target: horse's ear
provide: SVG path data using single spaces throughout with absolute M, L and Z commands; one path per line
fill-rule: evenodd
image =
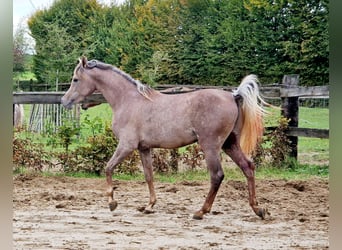
M 84 56 L 82 56 L 79 60 L 79 61 L 84 69 L 85 68 L 87 67 L 87 58 Z

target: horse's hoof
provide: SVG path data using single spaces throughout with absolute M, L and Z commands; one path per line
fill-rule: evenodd
M 118 204 L 116 201 L 112 201 L 109 203 L 109 207 L 110 211 L 114 211 L 116 208 Z
M 201 211 L 196 212 L 193 216 L 193 219 L 200 220 L 204 219 L 203 218 L 203 212 Z
M 267 209 L 268 208 L 259 208 L 257 216 L 258 215 L 263 221 L 265 219 L 266 215 L 270 215 L 270 214 Z
M 152 207 L 150 206 L 144 207 L 145 206 L 141 207 L 138 207 L 137 209 L 138 211 L 143 213 L 146 214 L 150 214 L 154 213 L 154 211 Z
M 145 214 L 150 214 L 154 213 L 154 210 L 153 209 L 149 209 L 145 208 L 143 212 Z

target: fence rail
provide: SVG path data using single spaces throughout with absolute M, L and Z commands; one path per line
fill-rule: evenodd
M 280 84 L 279 86 L 263 86 L 260 90 L 263 96 L 270 99 L 276 98 L 297 97 L 325 97 L 329 96 L 329 86 L 301 87 L 294 88 L 288 89 L 283 89 Z M 13 104 L 61 104 L 60 98 L 64 95 L 65 91 L 53 92 L 13 92 Z M 231 87 L 195 87 L 191 88 L 190 86 L 167 85 L 167 87 L 163 86 L 158 86 L 154 89 L 160 90 L 162 93 L 171 94 L 176 94 L 189 92 L 198 89 L 214 88 L 221 89 L 229 91 L 235 89 Z M 100 93 L 95 93 L 90 96 L 86 97 L 82 103 L 87 103 L 96 102 L 105 103 L 107 102 Z
M 262 96 L 267 99 L 281 99 L 282 115 L 290 119 L 289 128 L 287 133 L 292 145 L 292 156 L 297 158 L 297 146 L 298 136 L 303 137 L 329 138 L 329 129 L 298 128 L 299 97 L 310 97 L 314 98 L 321 97 L 325 98 L 329 96 L 329 86 L 298 87 L 299 75 L 291 75 L 289 76 L 284 76 L 282 84 L 275 84 L 263 86 L 260 89 Z M 60 101 L 65 92 L 59 91 L 61 92 L 13 92 L 13 104 L 60 104 Z M 173 94 L 184 93 L 200 89 L 212 88 L 230 91 L 236 87 L 218 86 L 207 86 L 185 85 L 162 85 L 155 87 L 155 89 L 167 94 Z M 107 103 L 101 93 L 95 93 L 90 96 L 86 97 L 82 103 Z M 266 129 L 273 130 L 272 126 Z
M 14 92 L 13 95 L 13 104 L 61 104 L 61 97 L 66 93 L 64 92 Z M 102 94 L 96 93 L 95 93 L 85 99 L 82 103 L 86 103 L 97 102 L 106 103 L 106 101 L 103 97 Z
M 289 127 L 286 133 L 288 136 L 303 137 L 319 138 L 324 139 L 328 139 L 329 137 L 329 129 L 323 129 L 305 128 L 293 127 Z M 276 127 L 271 126 L 266 128 L 267 130 L 272 131 L 276 129 Z

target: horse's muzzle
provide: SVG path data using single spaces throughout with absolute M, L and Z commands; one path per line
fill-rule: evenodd
M 61 99 L 61 104 L 67 109 L 71 109 L 74 103 L 74 101 L 72 100 L 65 100 L 67 99 L 63 96 Z

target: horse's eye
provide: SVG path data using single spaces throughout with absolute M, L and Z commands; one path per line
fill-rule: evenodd
M 73 80 L 74 83 L 77 83 L 78 81 L 77 77 L 76 79 L 75 77 Z

